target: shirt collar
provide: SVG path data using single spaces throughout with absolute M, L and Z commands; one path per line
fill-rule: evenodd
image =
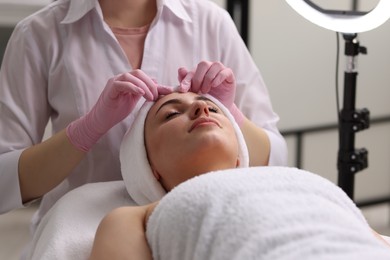
M 159 9 L 163 7 L 164 6 L 168 8 L 171 12 L 179 18 L 186 21 L 191 22 L 192 20 L 187 12 L 184 7 L 181 0 L 157 0 L 157 5 Z
M 100 10 L 100 6 L 99 5 L 98 0 L 70 0 L 70 4 L 69 9 L 65 17 L 61 23 L 62 23 L 66 24 L 75 22 L 81 18 L 87 13 L 94 8 L 99 7 L 98 9 Z
M 70 4 L 69 9 L 64 19 L 63 19 L 62 23 L 66 24 L 75 22 L 81 18 L 92 9 L 97 8 L 100 15 L 102 14 L 98 0 L 70 0 Z M 183 6 L 182 1 L 174 0 L 157 0 L 157 5 L 160 12 L 161 12 L 164 6 L 168 8 L 175 15 L 179 18 L 190 22 L 192 21 L 189 15 Z

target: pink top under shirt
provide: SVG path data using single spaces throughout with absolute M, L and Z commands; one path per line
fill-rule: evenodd
M 136 28 L 110 27 L 116 38 L 123 49 L 133 69 L 140 69 L 141 67 L 144 49 L 144 44 L 147 33 L 149 29 L 150 24 L 142 27 Z

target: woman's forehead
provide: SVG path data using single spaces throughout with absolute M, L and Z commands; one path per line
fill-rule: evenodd
M 214 103 L 209 99 L 201 95 L 191 92 L 181 93 L 176 92 L 172 93 L 162 97 L 156 101 L 156 103 L 152 106 L 151 111 L 156 111 L 156 112 L 161 109 L 161 107 L 165 105 L 166 104 L 175 103 L 174 100 L 179 102 L 175 102 L 177 103 L 191 103 L 196 100 L 203 100 L 208 101 Z
M 184 99 L 194 99 L 199 96 L 198 94 L 191 92 L 181 93 L 177 92 L 173 92 L 173 93 L 163 96 L 157 100 L 154 106 L 158 106 L 158 104 L 162 104 L 168 100 L 177 98 Z
M 155 102 L 150 109 L 147 115 L 146 120 L 146 121 L 150 121 L 151 116 L 153 118 L 157 116 L 158 115 L 160 110 L 163 111 L 163 108 L 169 108 L 173 105 L 176 105 L 185 104 L 189 105 L 198 100 L 202 100 L 210 104 L 211 103 L 213 107 L 217 108 L 220 111 L 224 114 L 223 109 L 212 100 L 207 97 L 203 95 L 197 94 L 192 92 L 188 92 L 184 93 L 175 92 L 170 94 L 169 94 L 162 97 Z

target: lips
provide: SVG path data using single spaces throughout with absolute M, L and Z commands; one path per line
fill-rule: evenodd
M 200 126 L 205 125 L 215 125 L 219 127 L 221 127 L 218 121 L 214 119 L 206 117 L 202 117 L 197 119 L 196 119 L 194 123 L 191 126 L 188 132 L 190 132 L 194 129 Z

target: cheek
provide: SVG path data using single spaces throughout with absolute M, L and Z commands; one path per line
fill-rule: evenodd
M 239 151 L 239 144 L 237 139 L 235 130 L 233 126 L 229 124 L 229 126 L 227 130 L 227 134 L 226 138 L 229 140 L 228 144 L 230 145 L 230 149 L 234 150 L 232 151 L 237 151 L 237 155 Z
M 149 158 L 154 165 L 154 166 L 158 167 L 164 164 L 170 164 L 169 160 L 173 160 L 175 156 L 174 155 L 180 145 L 181 139 L 182 134 L 180 128 L 176 125 L 169 125 L 155 129 L 153 134 L 148 142 L 148 148 Z

